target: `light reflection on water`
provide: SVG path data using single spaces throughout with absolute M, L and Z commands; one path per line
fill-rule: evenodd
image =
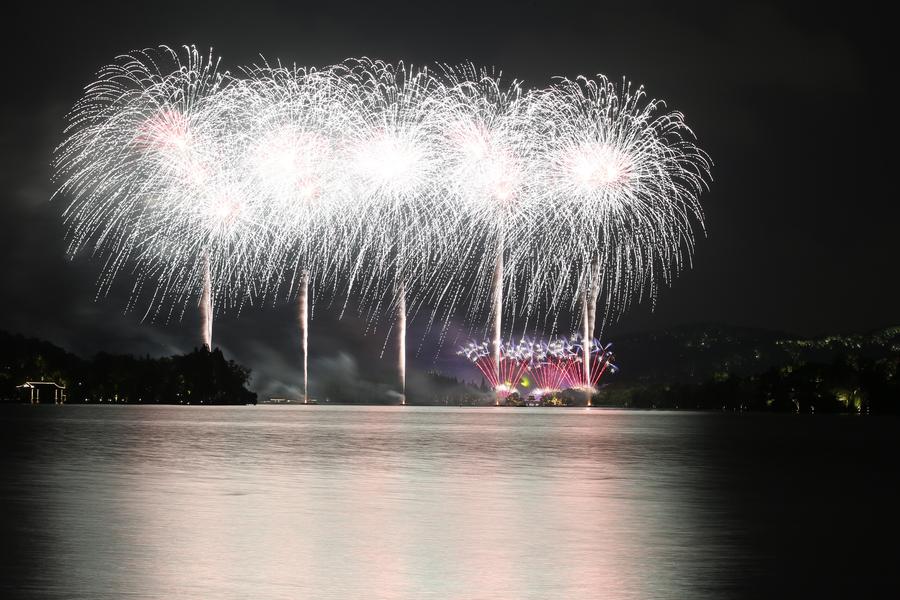
M 777 539 L 782 523 L 770 504 L 806 498 L 810 481 L 771 469 L 798 452 L 770 456 L 762 444 L 789 444 L 794 436 L 857 441 L 880 434 L 855 430 L 869 421 L 834 421 L 823 430 L 796 417 L 742 417 L 729 415 L 550 409 L 459 409 L 399 407 L 158 407 L 2 406 L 4 457 L 13 474 L 0 485 L 5 517 L 0 532 L 8 541 L 2 557 L 0 591 L 38 598 L 570 598 L 701 598 L 752 597 L 774 585 L 801 586 L 801 582 L 780 582 L 778 548 L 790 548 Z

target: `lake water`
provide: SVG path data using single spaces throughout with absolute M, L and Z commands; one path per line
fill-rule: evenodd
M 127 598 L 279 599 L 284 598 L 624 599 L 896 597 L 899 423 L 893 418 L 556 409 L 365 407 L 274 407 L 0 406 L 3 479 L 0 483 L 0 597 L 114 599 Z

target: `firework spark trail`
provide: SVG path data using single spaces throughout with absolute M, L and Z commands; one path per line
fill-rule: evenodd
M 596 311 L 600 290 L 600 266 L 599 261 L 595 259 L 591 264 L 589 285 L 588 286 L 588 332 L 592 339 L 596 333 Z
M 582 291 L 582 306 L 583 310 L 582 321 L 582 356 L 583 378 L 585 385 L 587 396 L 587 405 L 591 406 L 591 392 L 589 385 L 591 378 L 591 368 L 590 341 L 592 337 L 589 327 L 590 326 L 588 290 L 586 289 Z
M 495 402 L 499 404 L 498 398 L 502 399 L 514 392 L 528 369 L 532 356 L 532 349 L 530 344 L 523 340 L 517 344 L 510 342 L 500 344 L 499 360 L 495 359 L 494 342 L 470 343 L 457 352 L 458 355 L 464 356 L 476 366 L 488 382 L 495 395 Z
M 200 296 L 211 321 L 213 313 L 285 294 L 303 303 L 304 391 L 307 395 L 308 322 L 311 296 L 358 297 L 361 311 L 374 324 L 387 307 L 395 309 L 402 386 L 404 381 L 406 320 L 420 314 L 443 335 L 459 308 L 469 326 L 489 334 L 494 384 L 502 386 L 505 353 L 501 339 L 517 318 L 555 328 L 560 314 L 581 314 L 580 380 L 589 387 L 606 366 L 593 354 L 598 302 L 604 302 L 600 330 L 635 301 L 655 300 L 659 284 L 670 284 L 694 252 L 694 227 L 703 227 L 698 197 L 708 186 L 710 164 L 681 115 L 624 81 L 617 85 L 604 78 L 557 79 L 549 88 L 530 90 L 473 65 L 429 69 L 359 58 L 318 70 L 265 63 L 241 69 L 239 78 L 218 70 L 218 60 L 187 46 L 181 52 L 165 47 L 125 55 L 103 69 L 70 114 L 66 137 L 54 156 L 59 195 L 70 199 L 65 214 L 72 254 L 85 249 L 102 259 L 99 293 L 106 293 L 128 263 L 136 265 L 131 307 L 145 289 L 151 291 L 147 317 L 173 311 Z
M 543 362 L 532 367 L 530 371 L 536 384 L 535 395 L 539 397 L 557 391 L 564 389 L 568 386 L 566 382 L 566 371 L 554 362 Z
M 590 384 L 591 388 L 596 388 L 600 380 L 608 368 L 611 368 L 614 373 L 619 369 L 610 362 L 611 358 L 611 354 L 608 350 L 608 344 L 607 347 L 601 349 L 600 353 L 595 353 L 592 358 L 593 364 L 593 372 Z
M 211 279 L 208 259 L 204 256 L 203 289 L 201 297 L 201 314 L 203 341 L 205 348 L 211 351 L 213 347 L 212 342 L 213 314 Z
M 502 327 L 503 297 L 503 273 L 504 259 L 503 246 L 501 241 L 495 260 L 495 268 L 493 276 L 493 306 L 492 310 L 493 316 L 492 358 L 495 371 L 495 378 L 498 382 L 502 381 L 499 370 L 501 365 Z M 496 403 L 499 404 L 499 396 Z
M 397 296 L 397 318 L 398 336 L 398 366 L 400 381 L 401 404 L 406 404 L 406 298 L 405 284 L 401 281 L 398 287 Z
M 304 270 L 301 276 L 299 297 L 299 314 L 302 340 L 301 342 L 303 362 L 303 390 L 304 404 L 308 404 L 309 397 L 308 394 L 308 331 L 309 309 L 308 304 L 309 282 L 309 272 Z
M 549 393 L 563 389 L 565 385 L 565 372 L 559 365 L 559 357 L 551 350 L 551 346 L 542 342 L 531 342 L 531 357 L 529 371 L 535 384 L 534 395 L 539 398 Z

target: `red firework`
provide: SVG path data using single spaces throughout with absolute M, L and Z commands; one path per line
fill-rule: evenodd
M 496 369 L 489 342 L 471 343 L 457 352 L 472 361 L 501 399 L 514 392 L 526 373 L 530 373 L 535 386 L 534 395 L 539 396 L 556 391 L 573 388 L 595 388 L 608 370 L 618 370 L 611 362 L 612 357 L 611 344 L 604 346 L 596 339 L 591 341 L 591 358 L 590 381 L 586 381 L 583 366 L 581 342 L 562 338 L 547 343 L 523 341 L 515 345 L 508 343 L 501 345 L 499 369 Z
M 523 343 L 517 345 L 505 344 L 501 346 L 499 368 L 495 368 L 495 362 L 487 342 L 477 344 L 473 342 L 460 350 L 458 354 L 463 355 L 473 362 L 500 398 L 505 398 L 513 392 L 529 368 L 530 353 L 527 345 Z

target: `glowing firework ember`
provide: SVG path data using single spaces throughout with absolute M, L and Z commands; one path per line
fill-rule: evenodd
M 240 69 L 240 77 L 218 72 L 218 60 L 187 46 L 182 52 L 163 47 L 125 55 L 103 69 L 75 107 L 54 162 L 61 195 L 71 201 L 65 212 L 72 254 L 84 249 L 101 258 L 100 294 L 106 292 L 128 263 L 135 266 L 133 305 L 145 290 L 149 292 L 148 316 L 199 302 L 203 312 L 203 342 L 211 346 L 213 313 L 284 295 L 298 302 L 306 394 L 309 317 L 319 295 L 359 299 L 360 309 L 373 322 L 388 309 L 396 315 L 399 381 L 405 389 L 406 322 L 420 315 L 443 332 L 461 308 L 470 326 L 490 335 L 490 341 L 466 351 L 501 395 L 514 388 L 528 369 L 540 389 L 573 386 L 594 387 L 608 367 L 608 349 L 595 343 L 598 302 L 603 305 L 599 328 L 647 294 L 654 302 L 659 283 L 669 284 L 693 255 L 695 227 L 703 227 L 698 197 L 708 186 L 710 163 L 681 116 L 627 83 L 615 85 L 603 77 L 556 80 L 549 88 L 530 90 L 472 65 L 430 69 L 358 58 L 321 69 L 264 64 Z M 536 350 L 502 342 L 517 318 L 555 327 L 559 315 L 581 314 L 581 334 L 556 354 L 558 341 Z

